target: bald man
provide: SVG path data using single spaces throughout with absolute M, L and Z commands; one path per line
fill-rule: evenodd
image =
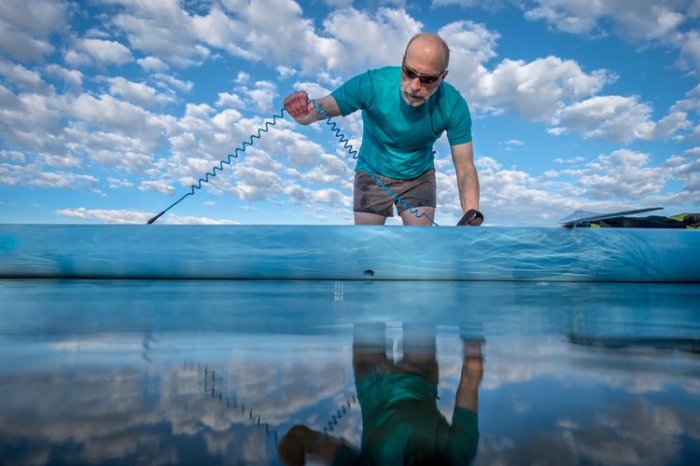
M 452 85 L 444 81 L 448 73 L 449 48 L 443 39 L 433 34 L 418 34 L 409 41 L 404 53 L 401 67 L 391 66 L 370 70 L 351 79 L 327 96 L 313 100 L 331 117 L 349 114 L 361 109 L 363 120 L 363 139 L 356 167 L 353 208 L 355 224 L 383 225 L 388 217 L 393 216 L 394 204 L 404 225 L 431 225 L 434 218 L 436 205 L 436 183 L 433 144 L 446 130 L 455 168 L 461 206 L 464 213 L 460 225 L 480 225 L 484 217 L 479 211 L 479 179 L 474 165 L 470 112 L 466 101 Z M 307 125 L 324 118 L 304 91 L 296 91 L 284 99 L 284 107 L 299 124 Z

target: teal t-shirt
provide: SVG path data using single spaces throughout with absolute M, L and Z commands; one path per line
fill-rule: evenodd
M 375 173 L 395 179 L 413 179 L 434 167 L 433 145 L 445 130 L 451 146 L 471 142 L 471 118 L 467 102 L 453 86 L 443 81 L 427 102 L 418 107 L 408 106 L 401 95 L 401 67 L 385 67 L 368 71 L 349 80 L 331 94 L 338 104 L 341 114 L 345 116 L 357 110 L 362 110 L 363 126 L 363 138 L 356 169 Z
M 375 464 L 385 466 L 398 466 L 406 464 L 408 458 L 414 458 L 421 455 L 428 458 L 445 460 L 448 464 L 467 465 L 474 459 L 479 446 L 478 414 L 465 408 L 454 407 L 451 426 L 439 411 L 436 404 L 437 386 L 417 375 L 408 373 L 395 373 L 366 378 L 355 383 L 362 414 L 362 446 L 359 452 L 346 446 L 339 451 L 332 466 L 344 466 L 354 464 Z

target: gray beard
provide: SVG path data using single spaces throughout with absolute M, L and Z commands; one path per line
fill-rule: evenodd
M 437 91 L 438 87 L 437 85 L 435 88 L 428 93 L 425 97 L 421 98 L 423 100 L 417 101 L 412 101 L 414 102 L 409 101 L 407 95 L 408 93 L 402 89 L 401 90 L 401 95 L 406 104 L 412 107 L 418 107 L 422 105 L 427 102 L 428 99 Z

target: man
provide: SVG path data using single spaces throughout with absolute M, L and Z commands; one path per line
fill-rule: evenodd
M 453 86 L 443 81 L 448 74 L 449 48 L 443 39 L 433 34 L 418 34 L 408 42 L 401 67 L 386 67 L 368 71 L 353 78 L 327 96 L 314 101 L 325 113 L 320 112 L 304 91 L 294 92 L 285 98 L 284 107 L 299 124 L 307 125 L 327 117 L 343 116 L 362 109 L 363 123 L 363 140 L 358 159 L 354 184 L 354 224 L 382 225 L 393 212 L 394 202 L 404 225 L 432 225 L 436 206 L 436 181 L 432 145 L 446 130 L 456 172 L 461 205 L 464 215 L 459 224 L 480 225 L 484 217 L 479 211 L 479 179 L 474 165 L 470 113 L 466 101 Z

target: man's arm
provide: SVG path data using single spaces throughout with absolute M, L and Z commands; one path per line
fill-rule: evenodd
M 313 102 L 309 101 L 308 94 L 304 91 L 296 91 L 289 95 L 284 100 L 284 107 L 297 122 L 302 125 L 308 125 L 316 121 L 329 117 L 335 117 L 341 115 L 339 107 L 332 95 L 328 95 L 319 99 L 315 99 L 315 103 L 321 107 L 327 114 L 325 116 L 320 113 Z
M 310 455 L 317 462 L 325 465 L 342 466 L 348 464 L 356 464 L 359 453 L 352 448 L 344 440 L 329 436 L 300 424 L 294 426 L 283 436 L 278 445 L 278 455 L 284 466 L 303 466 Z
M 456 395 L 456 401 L 447 446 L 447 454 L 452 464 L 462 464 L 467 465 L 471 463 L 477 452 L 479 440 L 478 415 L 478 391 L 483 375 L 483 360 L 480 341 L 465 341 L 463 363 L 460 380 Z
M 455 167 L 461 206 L 464 213 L 471 209 L 479 210 L 480 186 L 477 171 L 473 159 L 473 143 L 471 142 L 451 146 L 453 162 Z
M 458 387 L 456 397 L 456 407 L 465 408 L 476 413 L 478 412 L 478 389 L 481 383 L 483 376 L 483 357 L 481 351 L 481 342 L 477 341 L 465 341 L 463 349 L 464 355 L 460 381 Z

